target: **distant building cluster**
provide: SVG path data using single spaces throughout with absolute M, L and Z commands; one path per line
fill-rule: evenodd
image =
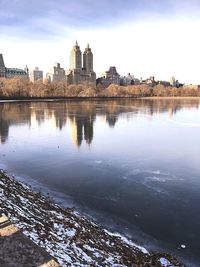
M 129 72 L 127 76 L 120 76 L 120 75 L 117 71 L 116 67 L 114 66 L 112 66 L 109 68 L 110 69 L 101 75 L 103 76 L 97 79 L 97 84 L 101 84 L 103 87 L 107 87 L 112 84 L 119 85 L 123 86 L 136 85 L 140 84 L 140 80 L 134 77 L 134 75 L 131 75 Z
M 136 85 L 140 84 L 140 80 L 134 77 L 134 75 L 131 75 L 129 72 L 127 76 L 125 76 L 121 77 L 120 84 L 124 86 L 135 85 Z
M 94 87 L 97 85 L 101 85 L 101 87 L 105 88 L 112 84 L 126 86 L 144 84 L 151 86 L 154 86 L 160 84 L 165 86 L 180 87 L 185 86 L 185 88 L 190 87 L 194 88 L 198 88 L 198 85 L 185 85 L 181 84 L 178 80 L 173 77 L 168 81 L 156 81 L 154 76 L 150 76 L 149 78 L 145 79 L 142 78 L 138 79 L 133 76 L 130 72 L 125 76 L 120 75 L 117 70 L 115 66 L 111 66 L 108 71 L 105 71 L 100 77 L 96 79 L 96 74 L 93 68 L 93 53 L 88 43 L 83 54 L 77 41 L 76 42 L 72 49 L 70 56 L 70 67 L 67 71 L 58 62 L 46 75 L 46 79 L 49 83 L 54 82 L 65 82 L 69 85 L 76 85 L 81 84 L 88 85 Z M 33 83 L 39 81 L 43 82 L 44 77 L 43 73 L 44 72 L 37 67 L 29 72 L 29 70 L 26 65 L 25 69 L 13 68 L 9 68 L 5 66 L 3 56 L 4 55 L 0 54 L 0 78 L 6 78 L 21 77 L 26 79 L 30 79 Z

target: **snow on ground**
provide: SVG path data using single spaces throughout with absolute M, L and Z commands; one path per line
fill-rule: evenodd
M 11 219 L 23 232 L 27 236 L 57 259 L 61 266 L 98 266 L 113 266 L 117 267 L 132 266 L 172 266 L 176 267 L 185 265 L 180 263 L 173 257 L 167 254 L 159 253 L 149 253 L 146 249 L 135 244 L 119 234 L 113 234 L 103 229 L 98 225 L 81 216 L 72 209 L 65 209 L 55 204 L 49 199 L 43 196 L 39 193 L 34 192 L 28 187 L 17 181 L 13 178 L 9 177 L 4 173 L 0 171 L 0 209 L 7 213 Z
M 159 260 L 161 264 L 161 266 L 166 267 L 171 267 L 175 266 L 171 264 L 168 260 L 164 258 L 160 258 L 160 260 Z

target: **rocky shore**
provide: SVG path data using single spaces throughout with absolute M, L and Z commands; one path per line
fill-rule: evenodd
M 17 181 L 0 170 L 0 211 L 9 217 L 14 224 L 28 237 L 36 244 L 46 251 L 59 262 L 60 266 L 95 266 L 99 267 L 106 266 L 113 266 L 118 267 L 127 266 L 148 267 L 146 266 L 169 267 L 181 267 L 185 266 L 177 260 L 174 256 L 164 253 L 148 252 L 145 248 L 138 246 L 125 238 L 117 234 L 112 234 L 105 230 L 95 223 L 85 218 L 72 209 L 65 209 L 54 203 L 49 199 L 34 191 L 29 187 Z M 0 236 L 1 241 L 4 237 Z
M 59 267 L 59 266 L 55 259 L 52 258 L 45 250 L 41 248 L 32 241 L 22 233 L 22 231 L 18 229 L 15 225 L 10 222 L 9 218 L 2 214 L 0 214 L 0 266 L 5 267 L 35 267 L 39 266 L 48 267 Z

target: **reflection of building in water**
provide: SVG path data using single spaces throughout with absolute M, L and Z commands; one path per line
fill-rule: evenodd
M 59 107 L 55 107 L 54 111 L 53 109 L 52 111 L 51 107 L 48 107 L 47 103 L 41 103 L 40 105 L 40 109 L 36 108 L 32 109 L 31 114 L 31 126 L 39 126 L 46 121 L 50 121 L 53 128 L 55 129 L 59 128 L 61 130 L 66 125 L 67 117 L 65 114 L 66 110 L 66 105 L 64 105 L 60 103 Z
M 39 126 L 40 125 L 43 123 L 44 123 L 45 119 L 45 110 L 39 109 L 34 111 L 35 113 L 35 118 Z
M 168 109 L 168 113 L 170 120 L 172 118 L 175 113 L 176 115 L 176 113 L 178 109 L 178 107 L 171 105 L 173 106 L 169 106 Z
M 147 99 L 143 100 L 122 100 L 101 102 L 95 101 L 66 102 L 53 103 L 49 102 L 7 103 L 0 103 L 0 143 L 5 143 L 8 138 L 9 128 L 12 125 L 28 126 L 31 125 L 32 127 L 48 122 L 52 123 L 52 128 L 58 128 L 61 130 L 66 123 L 68 118 L 70 122 L 71 138 L 78 148 L 84 140 L 88 145 L 92 143 L 93 137 L 93 124 L 96 117 L 104 118 L 104 122 L 109 124 L 110 127 L 114 127 L 118 119 L 120 114 L 128 114 L 129 112 L 131 118 L 137 116 L 137 114 L 145 114 L 153 116 L 153 114 L 168 113 L 172 116 L 183 108 L 191 109 L 199 109 L 199 99 L 191 100 L 150 100 Z
M 61 105 L 61 104 L 55 109 L 54 114 L 56 123 L 56 127 L 60 129 L 61 131 L 62 129 L 66 124 L 67 120 L 67 112 L 66 105 L 64 104 Z
M 79 117 L 75 115 L 71 116 L 69 116 L 70 124 L 71 137 L 74 144 L 79 147 L 82 143 L 83 139 L 84 136 L 84 139 L 89 146 L 92 142 L 93 136 L 93 126 L 94 116 L 87 115 L 82 117 Z
M 30 118 L 30 108 L 29 110 L 30 103 L 23 103 L 25 104 L 17 103 L 1 103 L 0 106 L 0 143 L 5 143 L 8 138 L 9 132 L 9 128 L 11 125 L 22 124 L 29 124 Z
M 36 117 L 36 115 L 35 110 L 32 110 L 31 114 L 30 123 L 31 127 L 36 127 L 38 124 Z
M 93 119 L 94 118 L 90 117 L 86 120 L 85 119 L 84 126 L 84 137 L 87 144 L 90 145 L 92 141 L 93 137 Z
M 113 128 L 115 125 L 118 119 L 117 116 L 118 118 L 117 114 L 106 114 L 106 121 L 108 122 L 109 126 Z
M 6 141 L 8 137 L 9 131 L 9 124 L 7 122 L 0 118 L 0 140 L 1 144 L 4 144 Z
M 83 136 L 82 130 L 82 126 L 81 128 L 80 125 L 77 123 L 76 118 L 75 116 L 74 118 L 70 119 L 70 123 L 71 137 L 74 144 L 79 147 L 81 145 Z

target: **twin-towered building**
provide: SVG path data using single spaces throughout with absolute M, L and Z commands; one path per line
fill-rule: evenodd
M 57 63 L 53 68 L 53 70 L 46 74 L 49 81 L 54 82 L 61 82 L 59 81 L 65 82 L 70 85 L 71 84 L 83 84 L 87 85 L 96 86 L 96 74 L 93 69 L 93 53 L 88 43 L 83 54 L 76 40 L 76 42 L 71 52 L 70 59 L 70 69 L 67 71 L 61 67 L 60 63 Z M 24 69 L 25 70 L 14 68 L 6 68 L 4 64 L 3 56 L 4 55 L 0 54 L 0 77 L 6 78 L 21 77 L 29 78 L 29 72 L 28 68 Z M 43 81 L 43 72 L 38 68 L 36 68 L 30 72 L 30 78 L 32 82 L 38 81 L 39 80 Z
M 95 86 L 96 84 L 96 74 L 93 69 L 93 54 L 89 44 L 87 46 L 84 51 L 83 56 L 80 47 L 76 40 L 76 42 L 71 52 L 70 61 L 70 69 L 67 73 L 67 83 L 70 84 L 85 84 Z
M 70 55 L 70 69 L 66 72 L 60 65 L 58 62 L 51 72 L 47 73 L 47 77 L 49 81 L 53 82 L 57 82 L 60 81 L 65 82 L 69 85 L 74 84 L 74 85 L 83 84 L 87 85 L 96 86 L 96 74 L 93 69 L 93 53 L 88 43 L 87 47 L 85 49 L 84 53 L 82 54 L 80 47 L 76 41 L 75 45 L 74 45 Z

